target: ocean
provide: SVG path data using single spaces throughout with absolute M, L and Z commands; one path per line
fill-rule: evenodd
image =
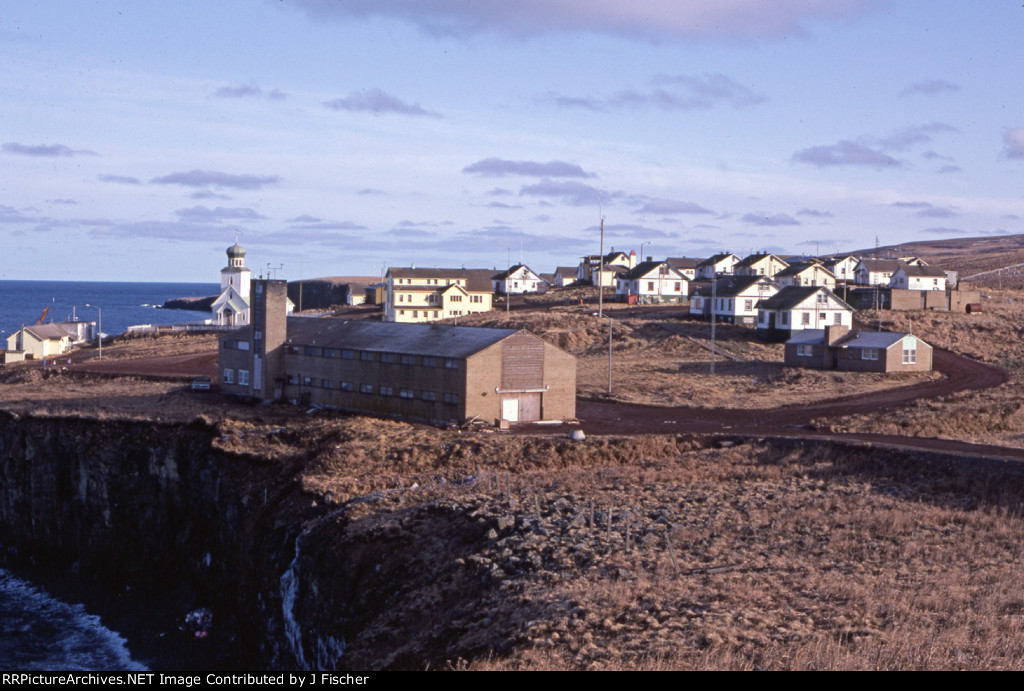
M 143 669 L 131 657 L 120 635 L 103 627 L 97 617 L 86 612 L 81 605 L 69 604 L 53 598 L 37 587 L 0 569 L 0 670 L 75 670 L 90 671 Z M 7 337 L 22 326 L 36 323 L 46 307 L 50 307 L 45 321 L 66 321 L 75 315 L 82 320 L 97 320 L 97 307 L 102 310 L 102 331 L 115 336 L 135 324 L 172 324 L 203 321 L 209 314 L 195 311 L 161 309 L 162 304 L 170 298 L 210 296 L 219 292 L 219 283 L 154 283 L 31 281 L 0 281 L 0 348 L 5 346 Z
M 50 308 L 45 321 L 69 321 L 76 315 L 79 320 L 96 321 L 102 309 L 102 329 L 105 334 L 116 335 L 123 333 L 129 326 L 140 324 L 176 324 L 201 321 L 209 317 L 209 313 L 187 310 L 166 310 L 161 307 L 167 299 L 186 297 L 203 297 L 218 294 L 220 289 L 218 283 L 144 283 L 110 282 L 32 281 L 0 281 L 0 338 L 4 339 L 0 347 L 5 347 L 7 337 L 25 325 L 36 324 L 46 307 Z

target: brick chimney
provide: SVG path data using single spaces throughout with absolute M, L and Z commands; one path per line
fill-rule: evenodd
M 846 334 L 850 331 L 850 327 L 843 325 L 830 325 L 824 327 L 824 343 L 827 345 L 831 344 Z

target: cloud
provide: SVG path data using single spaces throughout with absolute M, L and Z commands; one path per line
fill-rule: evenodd
M 782 213 L 771 215 L 760 213 L 756 214 L 752 213 L 747 213 L 740 220 L 744 222 L 763 227 L 786 226 L 801 225 L 798 220 L 787 214 Z
M 941 174 L 954 173 L 959 172 L 963 169 L 959 166 L 953 165 L 944 165 L 935 172 Z
M 74 205 L 78 203 L 78 202 L 72 199 L 60 198 L 48 200 L 51 204 Z
M 660 198 L 648 198 L 646 202 L 637 210 L 641 213 L 662 214 L 711 214 L 713 212 L 695 203 L 677 200 Z
M 362 195 L 383 195 L 384 193 L 383 191 L 378 189 L 372 188 L 363 188 L 358 190 L 357 194 Z
M 211 94 L 213 97 L 224 98 L 260 98 L 265 97 L 271 100 L 285 100 L 286 94 L 277 89 L 265 90 L 254 84 L 247 85 L 229 86 L 219 88 Z
M 494 201 L 495 202 L 489 202 L 486 206 L 487 208 L 504 209 L 519 209 L 523 207 L 519 205 L 506 204 L 506 203 Z
M 325 107 L 338 111 L 361 112 L 370 112 L 376 115 L 387 113 L 416 116 L 441 117 L 439 113 L 427 111 L 418 104 L 408 104 L 389 94 L 379 89 L 369 89 L 350 93 L 347 97 L 324 102 Z
M 320 219 L 316 219 L 311 221 L 298 221 L 295 228 L 302 230 L 335 230 L 356 231 L 367 230 L 366 226 L 350 221 L 325 221 Z
M 104 182 L 126 184 L 131 184 L 136 185 L 142 182 L 137 178 L 110 174 L 112 175 L 99 175 L 97 180 Z
M 331 18 L 361 20 L 370 17 L 385 17 L 407 22 L 430 34 L 445 36 L 466 37 L 490 33 L 522 38 L 557 33 L 596 33 L 642 40 L 764 40 L 807 35 L 808 23 L 842 20 L 859 16 L 880 6 L 876 0 L 718 0 L 714 2 L 679 2 L 675 0 L 649 0 L 643 3 L 625 3 L 620 0 L 592 0 L 582 4 L 574 0 L 519 0 L 515 2 L 493 3 L 444 0 L 338 0 L 291 0 L 291 4 L 303 9 L 315 18 Z
M 944 92 L 957 91 L 961 88 L 958 85 L 942 79 L 932 79 L 916 82 L 906 87 L 900 92 L 900 96 L 917 95 L 935 96 Z
M 14 142 L 9 142 L 2 145 L 2 150 L 10 154 L 40 157 L 68 157 L 78 155 L 97 155 L 95 151 L 74 149 L 61 144 L 47 145 L 26 145 Z
M 204 206 L 197 206 L 192 208 L 180 209 L 175 212 L 181 219 L 202 222 L 217 222 L 227 220 L 258 220 L 266 218 L 249 208 L 232 208 L 218 207 L 211 209 Z
M 265 186 L 275 184 L 281 180 L 278 176 L 262 176 L 242 174 L 232 174 L 214 171 L 192 170 L 185 172 L 178 172 L 152 179 L 150 182 L 156 184 L 175 184 L 190 187 L 204 187 L 227 188 L 250 190 L 259 190 Z
M 908 208 L 925 209 L 930 208 L 934 205 L 928 202 L 918 202 L 898 201 L 890 204 L 890 206 L 898 208 Z
M 13 207 L 4 205 L 0 205 L 0 223 L 23 223 L 36 222 L 40 219 L 26 216 L 19 210 Z
M 635 224 L 608 224 L 606 223 L 604 227 L 606 237 L 617 237 L 640 238 L 648 239 L 652 238 L 665 239 L 678 237 L 678 233 L 672 233 L 653 228 L 646 226 Z M 593 225 L 585 229 L 589 232 L 600 232 L 600 225 Z
M 143 237 L 170 240 L 208 240 L 210 231 L 209 226 L 201 223 L 196 224 L 185 221 L 142 221 L 122 223 L 101 219 L 95 219 L 87 222 L 83 221 L 80 225 L 91 226 L 90 233 L 95 236 L 106 237 L 125 237 L 134 238 Z
M 597 205 L 604 196 L 601 191 L 592 186 L 573 181 L 554 181 L 545 179 L 534 185 L 522 187 L 519 192 L 519 196 L 537 196 L 558 198 L 565 203 L 574 206 Z
M 878 168 L 895 167 L 902 167 L 903 163 L 886 154 L 863 145 L 847 140 L 843 140 L 834 145 L 825 145 L 812 147 L 796 152 L 793 157 L 793 161 L 814 165 L 818 167 L 855 165 Z
M 804 208 L 797 212 L 797 215 L 809 216 L 819 218 L 833 218 L 833 213 L 826 211 L 822 211 L 808 208 Z
M 1005 130 L 1003 138 L 1004 146 L 1002 154 L 1007 158 L 1015 159 L 1024 158 L 1024 128 L 1014 128 Z
M 462 169 L 463 173 L 476 174 L 489 177 L 501 177 L 507 175 L 514 175 L 557 178 L 594 178 L 595 174 L 584 171 L 579 165 L 561 161 L 554 160 L 546 162 L 526 161 L 514 161 L 495 158 L 486 158 L 469 165 Z
M 950 218 L 959 217 L 961 214 L 949 208 L 935 207 L 918 210 L 914 215 L 915 217 L 928 218 Z
M 657 75 L 648 82 L 653 88 L 645 91 L 631 89 L 623 90 L 609 96 L 600 98 L 577 97 L 549 94 L 547 99 L 562 107 L 574 107 L 597 111 L 625 108 L 639 109 L 648 108 L 670 111 L 706 110 L 718 105 L 726 105 L 736 108 L 748 107 L 767 101 L 766 97 L 755 92 L 724 75 Z
M 957 132 L 957 128 L 942 122 L 933 122 L 927 124 L 904 127 L 894 132 L 887 137 L 875 139 L 867 137 L 863 139 L 863 143 L 876 145 L 886 149 L 902 150 L 917 144 L 932 141 L 932 133 Z
M 341 246 L 352 248 L 367 239 L 359 235 L 351 235 L 335 232 L 329 228 L 294 228 L 286 230 L 277 231 L 259 236 L 259 241 L 276 245 L 286 245 L 296 247 L 304 245 L 315 244 L 327 246 Z

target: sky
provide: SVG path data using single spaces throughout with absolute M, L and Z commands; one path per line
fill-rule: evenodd
M 538 272 L 551 272 L 598 251 L 602 217 L 606 247 L 658 258 L 763 251 L 790 254 L 827 254 L 908 241 L 1024 233 L 1024 97 L 1018 70 L 1024 51 L 1024 7 L 1021 2 L 836 0 L 316 0 L 47 0 L 4 4 L 0 18 L 0 279 L 215 282 L 236 237 L 254 274 L 292 279 L 340 275 L 380 275 L 389 266 L 500 268 L 522 261 Z

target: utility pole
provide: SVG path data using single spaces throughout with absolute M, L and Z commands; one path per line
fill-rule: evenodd
M 611 316 L 609 316 L 609 329 L 608 352 L 608 394 L 612 394 L 612 342 L 613 324 Z
M 711 347 L 710 374 L 715 375 L 715 347 L 716 325 L 715 310 L 717 298 L 717 277 L 713 271 L 712 286 L 712 297 L 710 313 L 711 323 Z
M 603 235 L 604 237 L 603 223 L 604 219 L 602 215 L 600 222 L 600 253 L 598 261 L 598 282 L 599 304 L 599 318 L 603 317 Z

